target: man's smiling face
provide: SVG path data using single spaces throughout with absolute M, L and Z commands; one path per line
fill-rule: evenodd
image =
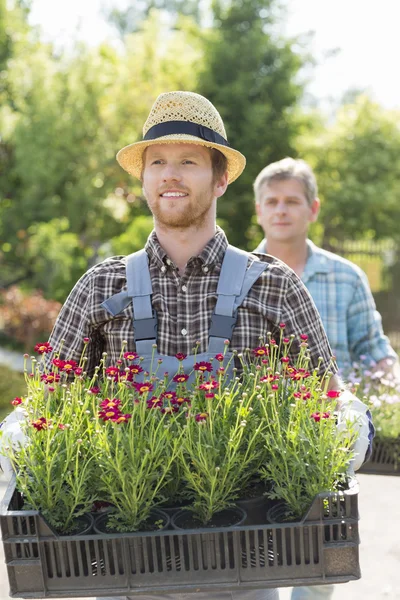
M 146 149 L 142 176 L 143 191 L 156 223 L 165 227 L 181 229 L 201 225 L 212 210 L 215 214 L 216 198 L 222 195 L 226 188 L 226 176 L 219 181 L 214 180 L 210 151 L 207 147 L 188 143 L 153 144 Z

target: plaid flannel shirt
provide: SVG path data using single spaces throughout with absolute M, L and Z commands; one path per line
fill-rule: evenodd
M 312 296 L 320 315 L 339 368 L 345 370 L 355 361 L 363 361 L 365 365 L 372 361 L 377 362 L 386 357 L 396 358 L 397 356 L 383 332 L 381 316 L 376 308 L 366 275 L 360 268 L 353 263 L 335 254 L 320 248 L 307 239 L 308 251 L 308 258 L 302 276 L 302 280 Z M 265 238 L 254 252 L 266 252 L 266 246 Z
M 181 276 L 158 242 L 155 232 L 151 232 L 145 247 L 149 260 L 150 273 L 153 291 L 152 302 L 158 318 L 158 350 L 160 354 L 173 355 L 177 353 L 192 354 L 195 344 L 199 341 L 199 352 L 206 352 L 208 344 L 208 334 L 212 313 L 217 300 L 216 292 L 222 262 L 228 243 L 223 231 L 218 227 L 216 233 L 199 255 L 191 258 Z M 117 316 L 113 317 L 100 305 L 104 300 L 126 288 L 125 267 L 125 257 L 119 256 L 107 259 L 88 270 L 75 285 L 60 312 L 50 338 L 51 345 L 57 352 L 62 345 L 60 357 L 66 359 L 79 360 L 83 347 L 83 338 L 88 337 L 91 341 L 88 345 L 86 370 L 90 374 L 99 362 L 103 352 L 107 352 L 107 365 L 114 364 L 120 355 L 123 340 L 128 341 L 127 350 L 134 351 L 132 302 Z M 268 255 L 257 257 L 249 252 L 249 262 L 261 260 L 268 263 L 267 268 L 253 286 L 239 309 L 230 347 L 239 351 L 260 346 L 260 338 L 266 340 L 268 331 L 278 339 L 280 334 L 279 323 L 286 323 L 285 335 L 295 334 L 297 338 L 302 333 L 307 334 L 312 366 L 317 367 L 319 357 L 322 357 L 321 374 L 329 367 L 332 353 L 319 316 L 311 297 L 299 278 L 282 262 Z M 292 344 L 291 353 L 292 359 L 299 352 L 297 341 Z

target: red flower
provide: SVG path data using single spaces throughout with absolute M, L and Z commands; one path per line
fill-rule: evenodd
M 44 417 L 42 417 L 32 422 L 33 427 L 37 430 L 39 431 L 48 427 L 48 422 L 46 418 Z
M 110 407 L 98 412 L 99 417 L 100 417 L 103 421 L 114 420 L 120 416 L 121 416 L 121 412 L 119 408 L 117 407 Z
M 306 400 L 311 398 L 311 392 L 309 391 L 303 391 L 301 392 L 294 392 L 293 395 L 294 397 L 299 399 Z
M 149 392 L 152 391 L 154 386 L 149 382 L 145 382 L 141 383 L 135 383 L 133 384 L 135 388 L 140 394 L 144 394 Z
M 143 368 L 138 364 L 133 364 L 128 366 L 129 370 L 129 373 L 134 374 L 134 375 L 143 372 Z
M 300 370 L 296 371 L 295 372 L 290 374 L 290 377 L 295 380 L 301 380 L 309 377 L 310 375 L 310 373 L 304 369 L 299 369 Z
M 178 353 L 174 356 L 180 361 L 182 361 L 187 358 L 187 355 L 182 353 Z
M 126 360 L 134 360 L 138 358 L 138 354 L 135 352 L 125 352 L 124 355 L 123 355 Z
M 272 390 L 277 391 L 279 389 L 279 385 L 275 384 L 272 384 L 271 387 Z
M 155 396 L 153 396 L 153 397 L 147 400 L 147 407 L 149 408 L 153 408 L 162 407 L 163 405 L 163 401 L 159 398 Z
M 195 420 L 198 422 L 205 421 L 208 417 L 208 413 L 200 413 L 195 416 Z
M 282 339 L 282 340 L 284 344 L 288 344 L 290 342 L 290 338 L 286 338 L 286 337 Z
M 60 423 L 59 425 L 58 423 L 58 427 L 60 430 L 64 430 L 66 429 L 65 425 Z
M 206 393 L 205 396 L 205 398 L 209 399 L 213 399 L 215 396 L 215 394 L 213 393 Z
M 172 400 L 171 401 L 172 404 L 176 404 L 180 406 L 181 405 L 184 403 L 189 402 L 189 398 L 183 397 L 177 397 Z
M 285 363 L 289 363 L 290 361 L 289 357 L 285 356 L 281 358 L 281 362 Z
M 100 402 L 100 407 L 103 408 L 116 408 L 120 406 L 121 404 L 121 400 L 113 398 L 115 399 L 110 400 L 108 397 Z
M 260 382 L 263 383 L 270 383 L 278 379 L 279 379 L 279 375 L 276 375 L 270 374 L 266 376 L 260 378 Z
M 279 326 L 282 330 L 283 329 L 286 327 L 286 324 L 284 323 L 280 323 Z
M 106 376 L 107 375 L 108 375 L 112 377 L 118 377 L 120 373 L 120 371 L 118 367 L 116 366 L 111 366 L 105 369 Z
M 214 380 L 211 380 L 201 384 L 198 389 L 200 390 L 204 390 L 208 392 L 219 387 L 219 383 Z
M 308 336 L 305 334 L 301 334 L 300 337 L 301 340 L 306 341 L 308 340 Z
M 319 413 L 321 412 L 316 412 L 311 414 L 311 418 L 315 419 L 314 420 L 314 421 L 319 422 L 321 418 L 324 419 L 326 419 L 330 417 L 330 413 L 329 412 Z
M 132 416 L 131 414 L 120 414 L 120 415 L 114 418 L 112 418 L 112 421 L 119 423 L 127 422 Z
M 53 349 L 50 345 L 49 341 L 44 343 L 39 343 L 35 345 L 34 350 L 36 352 L 40 354 L 45 354 L 50 353 Z
M 91 388 L 90 387 L 89 392 L 94 395 L 95 395 L 99 394 L 101 390 L 100 389 L 100 388 L 95 386 Z
M 49 372 L 51 373 L 41 375 L 41 380 L 45 382 L 46 383 L 51 383 L 58 382 L 60 379 L 60 375 L 56 373 L 52 372 Z
M 52 360 L 52 364 L 58 368 L 62 370 L 63 367 L 65 363 L 66 362 L 58 358 L 56 358 Z
M 84 343 L 87 344 L 90 342 L 90 338 L 88 337 L 84 337 L 83 340 Z
M 269 352 L 268 348 L 265 346 L 259 346 L 261 347 L 257 347 L 253 350 L 253 354 L 257 356 L 268 356 Z
M 75 375 L 79 376 L 80 375 L 83 373 L 83 368 L 81 367 L 77 367 L 74 371 Z
M 17 406 L 21 404 L 23 400 L 21 397 L 15 397 L 11 402 L 11 403 L 13 406 Z
M 211 372 L 212 370 L 212 366 L 210 362 L 200 361 L 202 362 L 195 363 L 194 368 L 194 370 L 202 372 L 207 372 L 205 371 Z
M 189 379 L 189 375 L 188 375 L 181 373 L 177 373 L 173 378 L 173 380 L 174 382 L 183 383 Z
M 330 390 L 327 392 L 327 396 L 330 398 L 338 398 L 342 392 L 334 390 Z
M 66 362 L 65 360 L 62 369 L 62 371 L 67 372 L 71 372 L 78 368 L 78 364 L 76 361 L 72 360 L 67 360 Z
M 176 397 L 176 392 L 172 391 L 165 391 L 167 392 L 163 392 L 160 396 L 160 399 L 163 400 L 165 399 L 172 402 Z
M 214 357 L 217 361 L 222 362 L 223 362 L 224 358 L 224 355 L 220 353 L 218 354 Z

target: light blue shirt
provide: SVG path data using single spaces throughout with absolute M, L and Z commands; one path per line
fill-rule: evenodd
M 365 273 L 355 264 L 335 254 L 320 248 L 307 239 L 308 251 L 308 258 L 301 278 L 311 295 L 319 312 L 333 352 L 336 357 L 338 365 L 341 370 L 348 368 L 352 362 L 361 360 L 367 365 L 372 361 L 377 362 L 386 357 L 398 358 L 382 330 L 382 319 L 376 307 Z M 264 239 L 254 252 L 266 253 L 266 240 Z

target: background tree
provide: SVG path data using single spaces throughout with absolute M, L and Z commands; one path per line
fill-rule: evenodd
M 322 225 L 322 244 L 349 239 L 378 239 L 391 238 L 400 239 L 398 224 L 400 220 L 400 112 L 385 109 L 364 95 L 360 95 L 356 99 L 340 108 L 334 121 L 330 126 L 321 128 L 317 135 L 308 136 L 299 143 L 299 149 L 303 147 L 303 154 L 315 168 L 322 204 L 321 215 L 319 220 Z
M 242 152 L 247 160 L 247 166 L 242 176 L 230 187 L 218 204 L 218 215 L 232 243 L 248 249 L 254 249 L 256 235 L 262 238 L 259 229 L 252 226 L 254 212 L 253 181 L 260 170 L 270 162 L 295 153 L 295 139 L 301 125 L 297 108 L 303 89 L 299 79 L 299 70 L 304 64 L 306 58 L 293 50 L 294 40 L 284 39 L 275 33 L 276 24 L 279 19 L 278 3 L 273 0 L 216 0 L 213 4 L 214 26 L 210 33 L 205 49 L 205 58 L 199 82 L 199 91 L 212 101 L 220 112 L 225 124 L 230 144 Z

